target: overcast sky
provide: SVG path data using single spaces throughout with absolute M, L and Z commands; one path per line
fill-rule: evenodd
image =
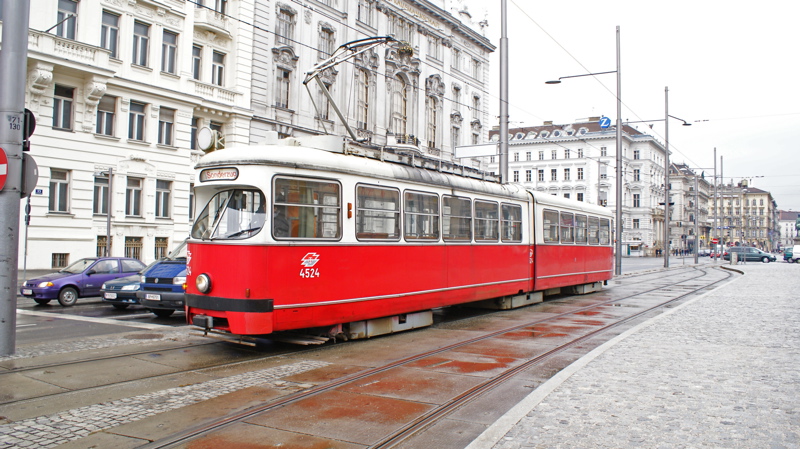
M 654 120 L 652 130 L 648 124 L 633 125 L 664 143 L 665 87 L 669 87 L 669 114 L 691 122 L 693 126 L 682 126 L 680 121 L 670 120 L 669 135 L 672 162 L 684 162 L 711 177 L 714 164 L 713 149 L 723 158 L 723 174 L 726 182 L 749 178 L 751 185 L 771 192 L 780 209 L 800 211 L 800 27 L 800 2 L 767 0 L 755 3 L 740 3 L 718 0 L 673 0 L 662 2 L 631 0 L 592 0 L 554 1 L 508 0 L 510 126 L 541 125 L 546 119 L 558 124 L 573 123 L 576 119 L 602 115 L 616 119 L 616 79 L 614 74 L 575 78 L 550 86 L 543 82 L 565 76 L 616 70 L 616 25 L 620 26 L 621 45 L 622 121 Z M 475 21 L 488 20 L 487 36 L 498 47 L 492 58 L 490 110 L 493 116 L 499 115 L 499 81 L 500 1 L 465 0 Z

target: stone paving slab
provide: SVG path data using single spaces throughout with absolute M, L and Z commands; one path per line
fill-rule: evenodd
M 467 449 L 590 448 L 695 448 L 699 447 L 744 448 L 762 447 L 779 448 L 800 448 L 800 321 L 800 266 L 773 263 L 740 265 L 735 268 L 743 273 L 731 282 L 632 329 L 609 341 L 575 362 L 533 392 L 470 444 Z

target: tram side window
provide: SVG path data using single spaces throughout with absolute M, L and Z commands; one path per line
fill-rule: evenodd
M 502 229 L 502 242 L 522 242 L 522 209 L 520 205 L 501 204 L 502 217 L 502 221 L 501 225 Z
M 266 199 L 260 190 L 251 189 L 232 189 L 219 192 L 211 198 L 193 225 L 191 234 L 193 238 L 202 239 L 243 239 L 251 237 L 260 231 L 264 225 L 266 218 Z
M 406 191 L 404 194 L 405 230 L 405 239 L 422 240 L 439 240 L 439 195 Z
M 444 195 L 442 198 L 443 207 L 442 212 L 442 231 L 444 240 L 455 241 L 471 241 L 472 237 L 472 207 L 470 198 L 462 198 Z
M 587 216 L 583 215 L 575 215 L 575 243 L 587 243 Z
M 574 214 L 570 213 L 561 212 L 560 215 L 561 222 L 560 220 L 561 243 L 574 243 Z
M 341 238 L 341 206 L 340 185 L 335 182 L 326 181 L 276 177 L 273 186 L 273 236 L 277 238 L 318 239 L 332 240 Z
M 606 245 L 610 244 L 610 220 L 606 219 L 600 219 L 599 228 L 599 239 L 601 245 Z
M 588 217 L 588 243 L 596 245 L 599 244 L 599 219 L 596 217 Z
M 380 239 L 399 240 L 400 234 L 400 194 L 398 190 L 367 186 L 358 186 L 356 198 L 356 237 L 360 240 L 369 240 Z
M 559 240 L 559 214 L 557 211 L 547 210 L 543 210 L 543 238 L 544 242 L 553 242 L 557 243 Z
M 498 204 L 495 202 L 491 202 L 476 200 L 474 204 L 475 210 L 475 241 L 498 241 L 499 225 Z

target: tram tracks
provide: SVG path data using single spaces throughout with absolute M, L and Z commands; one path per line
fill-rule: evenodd
M 382 448 L 397 447 L 425 431 L 438 421 L 522 372 L 544 362 L 569 349 L 600 335 L 635 321 L 686 298 L 727 281 L 733 274 L 711 269 L 716 273 L 723 273 L 719 278 L 690 285 L 708 275 L 709 269 L 694 268 L 669 274 L 659 273 L 649 281 L 646 273 L 639 281 L 625 283 L 624 288 L 648 284 L 648 288 L 641 289 L 582 307 L 578 307 L 566 312 L 512 326 L 459 342 L 416 354 L 373 368 L 361 371 L 311 388 L 275 401 L 201 425 L 153 442 L 145 447 L 149 449 L 179 447 L 188 442 L 202 439 L 233 425 L 245 422 L 270 412 L 292 406 L 310 398 L 330 392 L 397 368 L 406 367 L 423 359 L 545 323 L 552 322 L 572 316 L 582 316 L 593 310 L 629 300 L 640 299 L 669 290 L 668 286 L 679 286 L 689 283 L 677 291 L 673 289 L 658 303 L 579 336 L 505 370 L 439 404 L 377 441 L 370 442 L 369 447 Z

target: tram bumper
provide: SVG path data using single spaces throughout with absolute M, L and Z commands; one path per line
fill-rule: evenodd
M 214 330 L 228 332 L 237 335 L 265 335 L 273 332 L 273 301 L 269 299 L 236 299 L 212 297 L 187 293 L 186 298 L 187 321 L 193 325 L 201 328 L 208 332 Z

